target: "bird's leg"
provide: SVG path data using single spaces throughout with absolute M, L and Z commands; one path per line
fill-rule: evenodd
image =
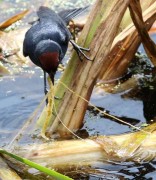
M 47 87 L 46 76 L 46 72 L 44 71 L 43 70 L 44 74 L 44 90 L 45 96 L 48 92 Z
M 70 40 L 70 41 L 73 46 L 73 47 L 77 53 L 81 61 L 84 59 L 81 57 L 84 57 L 88 60 L 93 61 L 82 51 L 88 51 L 86 52 L 90 51 L 90 49 L 81 47 L 82 46 L 77 45 L 74 41 Z
M 53 86 L 54 86 L 54 80 L 55 72 L 51 71 L 53 72 L 49 73 L 49 76 Z M 56 96 L 54 96 L 54 99 L 58 100 L 62 99 Z
M 46 72 L 44 71 L 43 70 L 44 74 L 44 90 L 45 96 L 48 92 L 47 87 L 46 75 Z M 46 106 L 48 103 L 48 97 L 46 100 Z

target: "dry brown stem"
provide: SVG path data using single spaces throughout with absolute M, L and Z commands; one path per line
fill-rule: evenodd
M 124 13 L 128 5 L 129 0 L 119 1 L 115 0 L 113 4 L 114 5 L 111 10 L 106 20 L 102 19 L 99 25 L 91 42 L 90 47 L 90 52 L 88 55 L 92 61 L 88 61 L 84 59 L 84 62 L 79 61 L 75 62 L 77 63 L 73 72 L 70 83 L 69 87 L 75 92 L 84 98 L 89 100 L 94 86 L 96 82 L 98 76 L 100 72 L 103 68 L 104 63 L 108 60 L 106 57 L 109 52 L 118 29 L 120 23 Z M 87 102 L 86 102 L 67 90 L 66 90 L 65 94 L 63 98 L 57 111 L 58 115 L 55 119 L 49 131 L 51 133 L 58 130 L 61 134 L 64 133 L 70 133 L 61 123 L 59 126 L 60 118 L 68 128 L 73 131 L 78 129 L 81 127 L 84 116 L 87 106 Z M 91 13 L 89 20 L 86 25 L 82 33 L 82 37 L 86 34 L 91 26 L 93 18 L 95 18 L 97 13 L 101 8 L 105 8 L 100 4 L 104 1 L 97 1 L 95 6 Z M 84 43 L 84 38 L 83 41 Z
M 129 7 L 131 16 L 137 30 L 141 38 L 141 40 L 144 46 L 146 52 L 148 56 L 151 60 L 154 65 L 155 67 L 156 65 L 156 46 L 155 44 L 151 39 L 149 35 L 145 24 L 142 16 L 142 10 L 140 4 L 141 3 L 137 0 L 131 0 L 130 5 Z M 155 17 L 156 15 L 156 10 L 155 12 Z M 155 18 L 154 21 L 156 18 L 156 16 Z
M 57 141 L 49 143 L 29 145 L 29 146 L 22 147 L 14 153 L 18 154 L 36 162 L 41 163 L 46 162 L 48 166 L 57 166 L 66 165 L 66 167 L 72 165 L 85 165 L 92 164 L 99 161 L 108 161 L 106 160 L 115 161 L 129 161 L 129 160 L 138 162 L 143 161 L 148 161 L 156 157 L 156 148 L 155 150 L 156 144 L 156 124 L 153 124 L 148 127 L 144 128 L 143 130 L 138 132 L 121 135 L 113 136 L 105 136 L 93 137 L 89 139 L 83 140 L 75 140 Z
M 120 77 L 124 74 L 133 58 L 133 57 L 139 46 L 141 42 L 140 36 L 138 36 L 138 33 L 133 23 L 132 23 L 120 33 L 115 39 L 112 46 L 112 50 L 110 52 L 108 56 L 109 61 L 105 65 L 106 68 L 101 71 L 101 75 L 100 76 L 102 80 L 106 81 L 116 79 Z M 146 29 L 149 30 L 154 22 L 156 17 L 155 8 L 156 10 L 156 2 L 155 2 L 145 11 L 143 13 Z M 113 82 L 116 83 L 116 81 Z
M 1 157 L 0 158 L 0 179 L 3 180 L 21 180 L 21 179 L 16 173 L 16 172 L 9 168 L 9 167 Z

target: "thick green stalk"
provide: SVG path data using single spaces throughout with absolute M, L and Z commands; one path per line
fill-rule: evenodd
M 111 4 L 109 0 L 97 0 L 91 12 L 90 13 L 87 23 L 82 32 L 79 38 L 78 43 L 80 46 L 85 47 L 89 47 L 90 42 L 91 42 L 98 27 L 101 21 L 101 19 L 107 16 L 114 1 L 110 1 L 112 2 Z M 66 84 L 68 87 L 71 82 L 74 73 L 77 68 L 78 65 L 80 60 L 79 59 L 75 51 L 73 53 L 69 62 L 60 80 L 65 84 Z M 63 97 L 66 91 L 66 88 L 60 83 L 58 83 L 55 91 L 56 92 L 55 96 L 60 98 L 60 100 L 55 100 L 55 106 L 58 111 L 58 109 L 60 104 L 62 103 Z M 41 122 L 44 118 L 45 120 L 45 108 L 42 113 L 42 120 L 37 123 L 40 124 L 44 124 Z M 86 61 L 86 59 L 83 60 Z M 54 116 L 53 119 L 55 118 Z M 52 124 L 52 121 L 51 122 Z
M 89 100 L 94 86 L 96 82 L 98 76 L 100 72 L 103 68 L 104 62 L 108 61 L 107 56 L 109 52 L 119 27 L 121 21 L 125 11 L 129 3 L 129 0 L 112 0 L 112 6 L 106 6 L 106 1 L 108 5 L 108 1 L 102 0 L 98 0 L 92 10 L 78 42 L 79 45 L 85 47 L 90 47 L 90 52 L 86 54 L 89 56 L 92 61 L 88 61 L 84 58 L 83 62 L 81 62 L 75 52 L 74 52 L 72 57 L 61 79 L 56 88 L 56 92 L 55 96 L 62 98 L 56 101 L 53 115 L 49 131 L 50 135 L 56 131 L 64 134 L 69 132 L 67 128 L 73 131 L 79 129 L 82 124 L 83 119 L 87 108 L 87 102 L 83 100 L 67 89 L 63 86 L 61 82 L 62 82 L 76 93 L 80 95 L 83 98 Z M 106 7 L 108 7 L 107 14 L 104 13 Z M 59 124 L 62 120 L 63 125 Z
M 108 12 L 107 18 L 105 19 L 103 14 L 101 14 L 105 8 L 104 4 L 105 0 L 102 1 L 97 1 L 96 4 L 90 14 L 89 19 L 82 33 L 79 41 L 80 45 L 84 46 L 88 43 L 90 43 L 90 51 L 87 55 L 89 56 L 92 61 L 88 61 L 84 58 L 83 62 L 79 61 L 78 57 L 74 54 L 71 61 L 70 61 L 66 71 L 61 79 L 61 81 L 65 84 L 71 89 L 85 99 L 89 100 L 94 86 L 97 78 L 100 72 L 103 67 L 104 62 L 108 59 L 104 59 L 110 50 L 113 41 L 118 30 L 118 28 L 124 13 L 128 5 L 129 0 L 125 0 L 124 2 L 121 0 L 120 1 L 114 0 L 111 7 Z M 67 128 L 66 128 L 59 124 L 61 120 L 66 127 L 73 131 L 77 129 L 82 125 L 82 121 L 87 107 L 87 103 L 67 90 L 60 82 L 57 88 L 56 92 L 60 93 L 60 89 L 63 89 L 63 94 L 64 96 L 59 105 L 56 105 L 56 114 L 59 114 L 55 118 L 54 122 L 53 122 L 49 132 L 52 133 L 56 130 L 63 134 L 68 132 Z M 90 27 L 96 26 L 96 30 Z M 89 34 L 92 34 L 92 37 L 88 37 Z M 56 93 L 56 97 L 60 95 Z
M 97 1 L 92 10 L 90 13 L 87 24 L 84 28 L 79 38 L 78 43 L 80 46 L 85 47 L 89 47 L 90 44 L 98 27 L 100 23 L 102 18 L 106 17 L 106 11 L 107 13 L 109 9 L 110 11 L 111 4 L 113 4 L 108 0 L 100 0 L 98 1 Z M 73 52 L 72 56 L 60 80 L 68 86 L 70 83 L 76 68 L 77 68 L 78 62 L 80 61 L 78 57 L 77 56 L 76 52 Z M 66 88 L 61 85 L 63 84 L 59 83 L 58 84 L 56 88 L 56 96 L 62 98 L 66 90 Z M 57 101 L 56 99 L 56 109 L 58 106 L 60 102 L 61 104 L 61 101 Z M 112 2 L 114 2 L 115 1 L 111 1 Z M 83 60 L 86 61 L 86 59 Z M 94 12 L 99 12 L 97 13 Z

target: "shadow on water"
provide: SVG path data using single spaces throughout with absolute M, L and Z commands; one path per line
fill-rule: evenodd
M 0 78 L 0 137 L 1 141 L 0 142 L 1 146 L 5 146 L 10 140 L 18 131 L 22 126 L 25 121 L 35 109 L 40 102 L 44 95 L 43 90 L 43 75 L 41 70 L 33 66 L 25 69 L 20 73 L 14 76 L 8 76 Z M 93 94 L 91 101 L 92 103 L 108 113 L 112 114 L 125 121 L 134 125 L 138 126 L 143 123 L 149 123 L 151 119 L 155 118 L 156 112 L 156 88 L 154 80 L 148 87 L 143 87 L 138 92 L 136 96 L 127 97 L 127 91 L 122 93 L 114 94 L 104 93 L 106 94 Z M 86 172 L 83 168 L 78 173 L 67 172 L 67 175 L 73 174 L 74 179 L 87 179 L 91 180 L 102 179 L 136 179 L 140 180 L 149 179 L 156 179 L 156 164 L 155 162 L 140 164 L 132 164 L 134 163 L 126 164 L 116 164 L 109 162 L 111 163 L 101 163 L 101 165 L 90 167 L 90 169 L 95 169 Z M 133 131 L 127 125 L 120 123 L 114 120 L 100 114 L 91 107 L 89 107 L 85 117 L 84 125 L 80 131 L 80 133 L 86 133 L 86 136 L 91 135 L 99 135 L 103 134 L 107 135 L 127 133 Z M 11 3 L 15 1 L 5 1 Z M 142 52 L 142 45 L 140 49 Z M 156 39 L 156 36 L 153 37 Z

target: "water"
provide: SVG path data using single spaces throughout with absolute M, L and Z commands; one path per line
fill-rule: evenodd
M 17 132 L 35 109 L 40 102 L 44 95 L 43 92 L 43 79 L 41 70 L 34 67 L 33 69 L 26 70 L 15 76 L 10 76 L 2 78 L 1 77 L 0 88 L 0 100 L 1 98 L 0 107 L 0 128 L 1 130 L 0 135 L 3 139 L 2 144 L 3 140 L 5 143 L 9 142 L 10 133 L 12 134 L 17 133 Z M 35 68 L 35 74 L 31 74 L 33 73 Z
M 5 146 L 10 140 L 18 131 L 22 126 L 27 119 L 41 101 L 44 95 L 43 88 L 43 76 L 42 72 L 39 68 L 35 68 L 35 66 L 30 66 L 32 67 L 23 68 L 22 72 L 12 76 L 8 76 L 0 78 L 0 130 L 1 146 Z M 125 97 L 126 92 L 121 92 L 123 93 L 113 94 L 106 93 L 98 94 L 94 93 L 90 101 L 95 105 L 120 118 L 135 125 L 139 125 L 148 121 L 148 119 L 145 115 L 145 104 L 143 100 L 139 98 L 134 97 L 130 98 Z M 102 179 L 136 179 L 140 180 L 149 179 L 156 179 L 156 162 L 152 162 L 150 163 L 137 164 L 131 163 L 122 163 L 118 164 L 110 163 L 101 163 L 101 165 L 90 167 L 98 172 L 94 173 L 86 173 L 82 170 L 79 174 L 73 173 L 74 179 L 87 179 L 91 180 Z M 128 126 L 115 121 L 107 117 L 103 117 L 91 108 L 87 112 L 84 121 L 84 125 L 81 130 L 86 132 L 90 135 L 99 135 L 103 134 L 106 135 L 126 133 L 133 131 Z M 13 11 L 22 4 L 25 8 L 31 2 L 19 1 L 19 4 L 13 3 L 16 1 L 5 1 L 11 6 L 12 4 Z M 31 6 L 34 8 L 33 0 Z M 39 1 L 38 7 L 40 5 L 42 1 Z M 8 9 L 8 14 L 12 13 Z M 156 36 L 153 35 L 153 38 L 156 39 Z M 143 50 L 141 46 L 139 50 Z M 0 7 L 4 7 L 4 5 Z M 57 7 L 59 6 L 55 5 Z

